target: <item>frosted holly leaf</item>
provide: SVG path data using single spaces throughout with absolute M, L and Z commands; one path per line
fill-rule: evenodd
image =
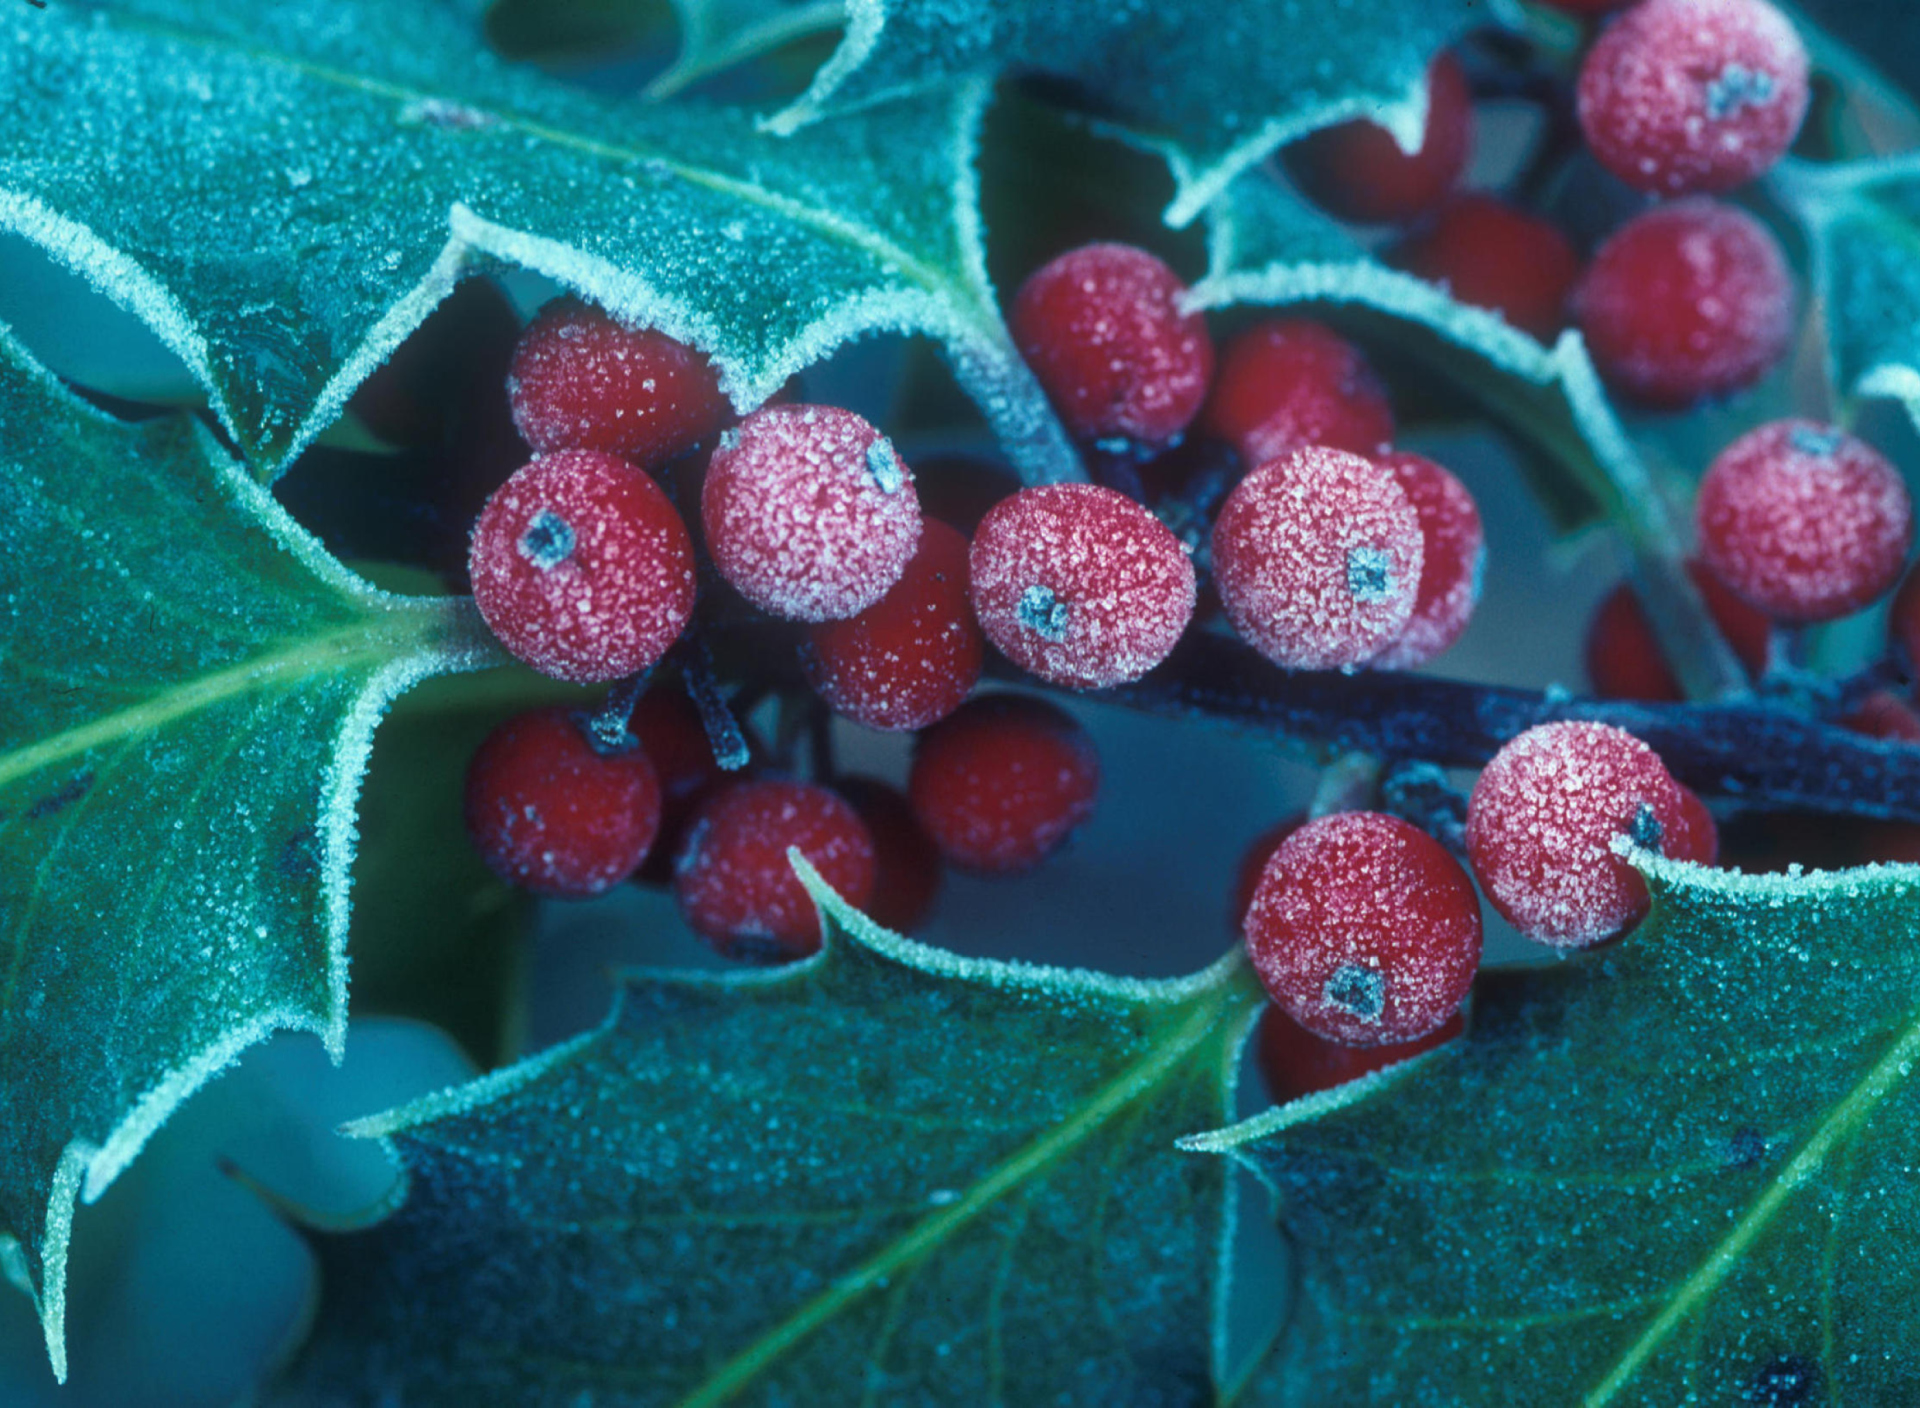
M 1435 53 L 1467 31 L 1514 15 L 1506 0 L 1345 0 L 1213 0 L 1201 5 L 1115 5 L 1098 0 L 1053 0 L 1044 4 L 1008 4 L 994 0 L 847 0 L 845 38 L 804 95 L 770 122 L 776 131 L 794 132 L 828 114 L 850 112 L 966 78 L 1012 72 L 1036 73 L 1071 84 L 1128 135 L 1167 157 L 1177 186 L 1166 220 L 1177 227 L 1189 222 L 1238 175 L 1291 139 L 1361 115 L 1386 125 L 1406 147 L 1418 146 L 1426 114 L 1425 72 Z
M 647 92 L 657 98 L 669 96 L 704 78 L 808 36 L 824 34 L 844 24 L 846 7 L 841 0 L 670 0 L 680 25 L 680 49 L 673 64 L 649 83 Z
M 496 658 L 465 600 L 398 597 L 371 588 L 340 566 L 187 416 L 125 425 L 75 400 L 0 330 L 0 784 L 0 1265 L 37 1300 L 56 1372 L 64 1374 L 64 1266 L 76 1198 L 96 1199 L 176 1107 L 245 1048 L 279 1028 L 314 1030 L 337 1052 L 345 1024 L 345 949 L 355 801 L 374 726 L 389 700 L 417 679 Z
M 787 142 L 756 132 L 751 115 L 734 109 L 610 100 L 499 60 L 482 43 L 478 0 L 282 0 L 238 7 L 215 0 L 121 0 L 83 9 L 12 7 L 0 20 L 0 224 L 37 242 L 147 321 L 182 358 L 257 471 L 270 477 L 336 415 L 350 392 L 471 268 L 502 260 L 543 272 L 628 320 L 651 325 L 713 354 L 735 404 L 754 406 L 800 368 L 856 335 L 880 330 L 934 335 L 1014 456 L 1038 479 L 1076 476 L 1072 452 L 1002 325 L 981 256 L 972 162 L 987 86 L 978 82 Z
M 1288 1104 L 1191 1145 L 1229 1154 L 1270 1180 L 1300 1287 L 1280 1343 L 1246 1403 L 1588 1404 L 1907 1402 L 1920 1378 L 1920 1265 L 1911 1254 L 1920 1219 L 1911 1137 L 1920 1109 L 1913 1073 L 1920 1046 L 1920 867 L 1873 867 L 1835 874 L 1747 877 L 1639 854 L 1655 902 L 1652 916 L 1620 944 L 1554 966 L 1488 974 L 1474 1000 L 1467 1038 L 1360 1083 Z M 1805 1396 L 1788 1399 L 1766 1391 L 1798 1380 Z
M 1216 1317 L 1232 1198 L 1225 1163 L 1179 1153 L 1173 1140 L 1230 1107 L 1236 1054 L 1260 996 L 1236 958 L 1187 981 L 1143 982 L 953 957 L 888 934 L 842 903 L 790 852 L 825 914 L 825 952 L 784 969 L 724 975 L 630 974 L 604 1028 L 504 1072 L 349 1128 L 386 1141 L 408 1177 L 405 1201 L 382 1222 L 354 1233 L 313 1234 L 322 1283 L 314 1331 L 267 1402 L 860 1403 L 1192 1403 L 1209 1399 L 1219 1370 Z

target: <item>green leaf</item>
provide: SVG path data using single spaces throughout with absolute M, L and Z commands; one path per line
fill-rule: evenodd
M 667 97 L 710 75 L 803 38 L 824 34 L 845 24 L 845 7 L 841 0 L 671 0 L 681 28 L 681 48 L 673 64 L 649 83 L 647 92 L 655 98 Z
M 731 109 L 615 100 L 572 88 L 496 58 L 483 47 L 475 6 L 422 0 L 287 0 L 239 7 L 213 0 L 127 0 L 80 9 L 15 7 L 0 22 L 0 223 L 41 244 L 150 323 L 205 387 L 223 423 L 262 475 L 276 473 L 336 415 L 348 394 L 471 268 L 493 259 L 525 266 L 713 354 L 737 405 L 757 405 L 794 371 L 863 332 L 923 332 L 937 337 L 1011 452 L 1038 479 L 1077 476 L 1076 460 L 1001 322 L 981 257 L 972 159 L 987 87 L 979 82 L 786 142 L 756 132 L 751 115 Z
M 987 0 L 847 0 L 845 37 L 805 95 L 771 120 L 774 130 L 791 133 L 829 114 L 853 111 L 971 77 L 1030 71 L 1063 81 L 1136 139 L 1165 155 L 1178 185 L 1166 218 L 1174 226 L 1186 225 L 1238 175 L 1287 142 L 1322 127 L 1362 114 L 1389 127 L 1407 147 L 1417 146 L 1426 116 L 1425 71 L 1436 52 L 1468 30 L 1514 13 L 1505 0 L 1350 0 L 1341 4 L 1280 0 L 1218 0 L 1192 5 L 1116 5 L 1100 0 L 1052 0 L 1040 5 Z
M 1656 899 L 1653 915 L 1621 944 L 1545 968 L 1507 971 L 1475 996 L 1468 1038 L 1369 1080 L 1290 1104 L 1192 1145 L 1232 1154 L 1271 1180 L 1300 1283 L 1288 1330 L 1250 1403 L 1719 1404 L 1778 1402 L 1754 1388 L 1769 1373 L 1819 1378 L 1806 1402 L 1906 1403 L 1920 1384 L 1920 1265 L 1912 1254 L 1920 1223 L 1912 1137 L 1920 1106 L 1912 1076 L 1920 1042 L 1920 867 L 1877 867 L 1832 874 L 1749 877 L 1637 855 Z
M 1173 1140 L 1230 1107 L 1237 1052 L 1259 996 L 1237 956 L 1186 982 L 1142 982 L 952 957 L 886 933 L 840 902 L 792 852 L 829 922 L 824 955 L 781 970 L 745 975 L 629 975 L 607 1026 L 512 1069 L 352 1128 L 385 1138 L 409 1177 L 405 1202 L 382 1223 L 352 1234 L 315 1234 L 323 1293 L 313 1336 L 270 1401 L 717 1403 L 729 1400 L 804 1403 L 1193 1403 L 1208 1398 L 1232 1191 L 1224 1163 L 1178 1153 Z
M 186 416 L 126 425 L 79 403 L 0 332 L 0 831 L 0 1262 L 36 1298 L 57 1372 L 63 1372 L 64 1266 L 76 1196 L 96 1199 L 171 1112 L 242 1050 L 278 1028 L 315 1030 L 337 1051 L 344 1028 L 347 877 L 355 844 L 354 805 L 374 726 L 389 700 L 419 678 L 493 661 L 469 602 L 389 596 L 342 569 Z

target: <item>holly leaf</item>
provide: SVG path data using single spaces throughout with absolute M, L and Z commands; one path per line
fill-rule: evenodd
M 987 86 L 976 82 L 788 142 L 757 133 L 751 114 L 727 108 L 608 99 L 501 61 L 483 46 L 477 0 L 283 0 L 237 7 L 214 0 L 121 0 L 80 9 L 15 7 L 0 22 L 0 223 L 21 232 L 148 321 L 207 389 L 215 411 L 258 472 L 271 477 L 336 416 L 349 393 L 470 269 L 491 259 L 519 264 L 713 354 L 736 405 L 757 405 L 802 366 L 868 331 L 936 336 L 1013 455 L 1038 479 L 1077 476 L 1073 453 L 1002 324 L 981 256 L 972 163 Z
M 734 1398 L 801 1403 L 1189 1403 L 1208 1398 L 1220 1351 L 1214 1326 L 1232 1198 L 1225 1163 L 1179 1154 L 1173 1140 L 1230 1106 L 1237 1051 L 1260 997 L 1237 956 L 1188 981 L 1145 982 L 953 957 L 884 932 L 835 897 L 793 853 L 827 921 L 825 952 L 802 964 L 746 976 L 631 974 L 605 1027 L 509 1070 L 349 1128 L 385 1140 L 407 1174 L 406 1201 L 381 1223 L 355 1233 L 314 1233 L 323 1289 L 313 1335 L 269 1400 L 276 1403 L 536 1401 L 714 1404 Z
M 1920 867 L 1872 867 L 1843 873 L 1748 877 L 1641 855 L 1634 856 L 1654 895 L 1653 915 L 1623 943 L 1549 967 L 1500 973 L 1475 997 L 1468 1038 L 1363 1082 L 1290 1104 L 1191 1145 L 1233 1155 L 1271 1181 L 1300 1287 L 1285 1334 L 1250 1403 L 1562 1404 L 1907 1402 L 1920 1384 L 1920 1266 L 1911 1255 L 1920 1217 L 1911 1132 L 1920 1110 L 1912 1073 L 1920 1048 Z
M 392 697 L 422 677 L 495 659 L 468 601 L 398 597 L 371 588 L 334 561 L 185 415 L 125 425 L 75 400 L 0 330 L 0 833 L 0 1265 L 37 1300 L 56 1372 L 64 1375 L 64 1272 L 75 1198 L 97 1199 L 177 1106 L 244 1049 L 279 1028 L 317 1031 L 337 1055 L 345 1024 L 345 951 L 355 800 L 375 724 Z

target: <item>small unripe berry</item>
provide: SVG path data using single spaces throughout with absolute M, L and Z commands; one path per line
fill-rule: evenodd
M 475 525 L 468 563 L 477 608 L 508 650 L 538 671 L 573 683 L 607 681 L 631 675 L 654 664 L 678 638 L 692 612 L 695 583 L 693 548 L 687 530 L 665 494 L 646 474 L 621 459 L 591 451 L 565 451 L 537 458 L 514 473 L 494 494 Z
M 1167 657 L 1195 609 L 1196 579 L 1187 551 L 1166 527 L 1136 502 L 1113 490 L 1094 485 L 1066 484 L 1025 489 L 994 507 L 981 522 L 969 551 L 970 589 L 975 614 L 988 639 L 1015 664 L 1049 682 L 1073 689 L 1097 689 L 1137 679 Z
M 1250 467 L 1298 448 L 1319 444 L 1364 455 L 1385 452 L 1395 433 L 1393 413 L 1383 385 L 1359 349 L 1324 324 L 1301 318 L 1278 318 L 1257 323 L 1231 340 L 1223 350 L 1220 370 L 1200 419 L 1200 430 L 1235 446 Z
M 1459 302 L 1497 312 L 1511 325 L 1545 343 L 1552 343 L 1566 322 L 1566 301 L 1580 274 L 1580 258 L 1567 238 L 1549 221 L 1484 194 L 1464 194 L 1446 203 L 1429 227 L 1407 240 L 1398 251 L 1397 262 L 1414 275 L 1442 286 Z
M 914 813 L 950 864 L 981 874 L 1007 874 L 1032 869 L 1052 854 L 1092 814 L 1100 783 L 1099 759 L 1092 740 L 1071 716 L 1040 698 L 1003 694 L 974 699 L 918 738 L 907 791 Z
M 1866 443 L 1829 425 L 1791 419 L 1768 423 L 1740 437 L 1719 454 L 1703 479 L 1696 503 L 1696 525 L 1702 557 L 1715 575 L 1747 601 L 1781 622 L 1829 621 L 1858 610 L 1888 590 L 1897 578 L 1912 538 L 1912 503 L 1898 471 Z
M 1765 0 L 1641 0 L 1601 34 L 1586 56 L 1578 83 L 1578 120 L 1597 159 L 1629 186 L 1663 195 L 1725 191 L 1749 181 L 1773 166 L 1792 144 L 1809 105 L 1808 54 L 1789 20 Z
M 760 409 L 722 437 L 710 461 L 702 493 L 702 515 L 708 547 L 717 569 L 745 598 L 778 617 L 809 622 L 846 619 L 875 604 L 900 578 L 918 545 L 922 520 L 911 473 L 885 437 L 859 415 L 829 406 L 779 405 Z
M 1623 225 L 1598 250 L 1573 295 L 1572 307 L 1599 372 L 1611 385 L 1653 408 L 1674 409 L 1749 386 L 1781 359 L 1793 334 L 1794 290 L 1785 257 L 1769 230 L 1743 211 L 1702 197 L 1651 209 Z
M 1299 1025 L 1324 1038 L 1362 1047 L 1411 1041 L 1442 1027 L 1464 1001 L 1478 966 L 1483 938 L 1478 901 L 1464 869 L 1437 841 L 1405 821 L 1383 813 L 1350 811 L 1308 822 L 1284 841 L 1263 874 L 1246 919 L 1246 940 L 1253 967 L 1273 998 Z
M 781 962 L 808 956 L 820 947 L 821 931 L 815 906 L 787 859 L 788 848 L 797 848 L 830 887 L 852 906 L 863 907 L 871 897 L 876 865 L 872 836 L 850 804 L 825 788 L 793 781 L 762 779 L 726 786 L 704 804 L 685 838 L 675 864 L 674 891 L 689 925 L 723 956 L 750 962 Z
M 1424 552 L 1420 518 L 1392 470 L 1358 455 L 1317 447 L 1295 451 L 1258 467 L 1234 488 L 1216 522 L 1210 543 L 1216 584 L 1227 615 L 1240 636 L 1275 663 L 1290 669 L 1322 669 L 1355 666 L 1380 653 L 1408 626 L 1418 595 Z
M 1441 52 L 1427 72 L 1428 109 L 1421 145 L 1414 153 L 1405 153 L 1385 127 L 1358 118 L 1308 135 L 1286 151 L 1288 170 L 1317 203 L 1341 219 L 1359 223 L 1406 223 L 1436 207 L 1456 185 L 1465 169 L 1473 147 L 1473 109 L 1465 71 L 1451 53 Z
M 1213 369 L 1213 348 L 1202 317 L 1177 307 L 1186 287 L 1167 265 L 1145 250 L 1122 244 L 1091 244 L 1059 256 L 1031 274 L 1021 286 L 1009 311 L 1009 324 L 1018 347 L 1071 432 L 1086 439 L 1122 438 L 1150 446 L 1165 445 L 1184 430 L 1202 404 Z
M 1533 727 L 1507 743 L 1484 768 L 1470 797 L 1466 830 L 1469 859 L 1490 903 L 1523 935 L 1560 948 L 1589 947 L 1628 929 L 1646 913 L 1650 900 L 1643 879 L 1611 846 L 1620 835 L 1667 854 L 1697 850 L 1697 815 L 1689 815 L 1682 791 L 1653 750 L 1625 731 L 1598 723 L 1560 722 Z
M 1316 1036 L 1291 1018 L 1276 1004 L 1263 1010 L 1254 1039 L 1254 1059 L 1272 1100 L 1282 1103 L 1340 1086 L 1433 1049 L 1462 1035 L 1465 1023 L 1464 1012 L 1458 1011 L 1435 1030 L 1410 1042 L 1358 1047 Z
M 1663 652 L 1653 628 L 1630 582 L 1622 581 L 1603 599 L 1590 620 L 1584 644 L 1585 671 L 1595 696 L 1606 699 L 1679 702 L 1686 696 Z M 1697 559 L 1688 559 L 1684 568 L 1699 592 L 1718 631 L 1752 678 L 1758 678 L 1767 666 L 1772 626 L 1770 619 L 1729 590 Z
M 645 753 L 637 748 L 602 753 L 592 745 L 577 712 L 557 706 L 525 713 L 504 722 L 490 733 L 471 759 L 465 781 L 464 818 L 468 834 L 489 869 L 506 881 L 542 896 L 581 899 L 607 891 L 636 870 L 656 838 L 662 798 L 655 771 Z
M 516 425 L 526 442 L 540 454 L 573 448 L 623 456 L 651 469 L 718 433 L 733 414 L 706 356 L 654 329 L 629 327 L 576 298 L 563 297 L 546 305 L 524 331 L 515 350 L 506 385 Z
M 1408 622 L 1390 644 L 1369 663 L 1382 668 L 1405 669 L 1424 664 L 1449 648 L 1462 634 L 1479 600 L 1485 556 L 1484 532 L 1476 504 L 1467 488 L 1442 465 L 1412 452 L 1392 452 L 1378 461 L 1392 471 L 1418 515 L 1422 536 L 1422 564 L 1417 598 Z
M 866 776 L 837 777 L 833 788 L 852 805 L 868 828 L 875 847 L 876 874 L 870 898 L 862 909 L 875 922 L 898 933 L 911 934 L 919 930 L 933 907 L 942 880 L 942 859 L 938 848 L 917 819 L 906 796 L 891 785 Z

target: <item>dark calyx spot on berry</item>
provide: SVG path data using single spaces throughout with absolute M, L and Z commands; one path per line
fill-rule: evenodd
M 1049 641 L 1058 642 L 1064 640 L 1069 632 L 1070 605 L 1059 599 L 1051 588 L 1034 584 L 1024 591 L 1017 606 L 1016 617 L 1020 624 Z
M 1340 966 L 1327 981 L 1323 991 L 1324 998 L 1329 1004 L 1346 1012 L 1363 1022 L 1377 1022 L 1384 1011 L 1386 984 L 1384 976 L 1376 970 L 1357 963 L 1348 963 Z
M 563 563 L 573 554 L 576 534 L 565 520 L 550 510 L 541 510 L 531 521 L 517 543 L 519 552 L 538 569 L 549 570 Z
M 1836 430 L 1826 430 L 1805 426 L 1798 426 L 1791 430 L 1788 437 L 1789 443 L 1794 450 L 1800 453 L 1821 457 L 1829 456 L 1839 448 L 1844 438 L 1843 433 Z
M 1708 117 L 1714 120 L 1722 120 L 1747 107 L 1761 107 L 1771 101 L 1778 90 L 1778 85 L 1771 74 L 1763 70 L 1753 70 L 1738 64 L 1728 64 L 1708 86 L 1706 95 Z
M 1765 1159 L 1767 1152 L 1767 1141 L 1759 1131 L 1751 1127 L 1742 1127 L 1734 1132 L 1729 1141 L 1728 1150 L 1728 1163 L 1730 1167 L 1739 1168 L 1754 1167 Z
M 1629 829 L 1629 834 L 1634 844 L 1644 849 L 1658 851 L 1661 847 L 1665 829 L 1650 804 L 1644 802 L 1639 805 Z
M 866 466 L 868 473 L 882 492 L 889 495 L 896 493 L 903 487 L 904 478 L 899 460 L 888 441 L 879 438 L 870 445 L 866 453 Z
M 1750 1408 L 1809 1408 L 1819 1401 L 1823 1377 L 1818 1363 L 1803 1355 L 1789 1354 L 1776 1357 L 1766 1364 L 1747 1385 L 1740 1402 Z
M 1375 547 L 1362 546 L 1350 549 L 1347 561 L 1347 583 L 1350 591 L 1357 600 L 1369 603 L 1389 600 L 1394 594 L 1394 578 L 1391 555 L 1386 551 Z

